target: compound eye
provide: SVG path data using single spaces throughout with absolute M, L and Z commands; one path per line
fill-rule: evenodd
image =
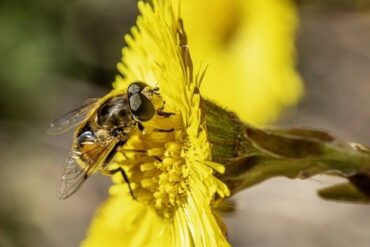
M 142 82 L 135 82 L 131 84 L 130 85 L 127 90 L 128 95 L 129 97 L 137 93 L 139 93 L 144 90 L 145 86 L 146 88 L 147 86 L 148 85 Z
M 96 140 L 96 139 L 94 135 L 91 131 L 85 131 L 81 133 L 78 138 L 77 141 L 79 145 L 86 144 L 94 144 Z
M 155 109 L 151 101 L 146 97 L 143 94 L 137 93 L 131 96 L 131 98 L 129 95 L 129 100 L 130 108 L 135 118 L 140 121 L 148 121 L 153 118 L 153 117 L 155 113 Z

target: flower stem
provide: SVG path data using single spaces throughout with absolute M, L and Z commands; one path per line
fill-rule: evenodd
M 334 175 L 346 178 L 357 188 L 359 193 L 370 195 L 370 149 L 360 144 L 351 144 L 343 143 L 327 132 L 323 131 L 304 128 L 277 129 L 259 129 L 242 122 L 236 115 L 209 101 L 204 101 L 205 117 L 208 133 L 208 138 L 211 144 L 213 161 L 225 164 L 225 173 L 216 175 L 228 185 L 231 195 L 241 190 L 252 186 L 273 177 L 282 176 L 290 178 L 307 178 L 319 174 L 325 174 Z

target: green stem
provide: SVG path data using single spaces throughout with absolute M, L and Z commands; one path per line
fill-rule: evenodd
M 211 144 L 213 161 L 224 164 L 226 173 L 217 175 L 223 182 L 227 184 L 232 194 L 273 177 L 282 176 L 290 178 L 307 178 L 319 174 L 330 174 L 347 178 L 363 193 L 370 195 L 370 149 L 360 145 L 352 145 L 341 142 L 327 132 L 309 129 L 294 128 L 290 129 L 258 129 L 242 122 L 235 114 L 224 109 L 209 101 L 204 101 L 205 117 L 209 139 Z M 361 181 L 357 180 L 361 173 Z

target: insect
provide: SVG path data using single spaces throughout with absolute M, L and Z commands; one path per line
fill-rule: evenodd
M 121 168 L 108 171 L 107 166 L 119 148 L 126 143 L 129 138 L 133 128 L 137 128 L 141 131 L 145 130 L 142 123 L 151 120 L 155 114 L 165 117 L 169 117 L 173 113 L 167 113 L 160 110 L 156 110 L 151 100 L 154 95 L 158 95 L 158 88 L 152 88 L 142 82 L 134 82 L 128 87 L 127 92 L 110 96 L 100 99 L 91 99 L 87 101 L 80 107 L 64 115 L 51 124 L 48 133 L 51 134 L 60 134 L 69 130 L 74 127 L 78 126 L 75 131 L 71 150 L 63 166 L 60 181 L 57 187 L 57 197 L 60 199 L 66 199 L 76 192 L 83 184 L 89 176 L 98 171 L 106 175 L 113 174 L 119 171 L 128 185 L 132 197 L 135 198 L 125 171 Z M 142 150 L 130 150 L 137 152 L 146 152 Z M 160 131 L 173 131 L 171 130 L 157 130 Z

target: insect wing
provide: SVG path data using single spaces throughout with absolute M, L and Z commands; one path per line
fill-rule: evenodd
M 103 144 L 85 152 L 97 151 L 85 162 L 80 161 L 84 164 L 81 165 L 77 163 L 82 154 L 72 150 L 69 155 L 64 164 L 61 172 L 61 176 L 60 181 L 57 187 L 57 197 L 60 199 L 65 199 L 69 197 L 75 193 L 83 184 L 90 175 L 102 164 L 113 149 L 117 141 L 115 137 L 111 137 L 106 139 Z
M 87 178 L 87 174 L 86 170 L 81 167 L 77 164 L 76 163 L 76 159 L 75 155 L 78 155 L 73 152 L 71 152 L 69 156 L 66 160 L 62 168 L 60 181 L 57 187 L 57 197 L 60 199 L 65 199 L 67 198 L 77 191 L 82 185 Z
M 63 115 L 51 124 L 48 130 L 48 134 L 60 134 L 65 132 L 76 126 L 82 122 L 86 119 L 86 115 L 92 108 L 98 104 L 98 98 L 91 98 L 93 99 L 88 99 L 82 106 Z

